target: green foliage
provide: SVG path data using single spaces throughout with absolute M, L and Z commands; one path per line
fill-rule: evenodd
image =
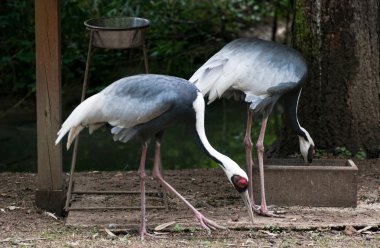
M 320 149 L 316 149 L 316 152 L 315 157 L 318 158 L 324 158 L 328 157 L 328 152 L 326 150 Z
M 178 224 L 174 224 L 176 225 L 171 229 L 175 232 L 183 232 L 185 229 L 183 226 L 177 223 Z
M 92 227 L 90 230 L 91 234 L 93 235 L 97 235 L 98 233 L 98 231 L 97 227 Z
M 285 12 L 289 0 L 271 1 L 245 0 L 228 1 L 230 0 L 197 1 L 187 0 L 166 1 L 126 0 L 105 1 L 97 0 L 66 0 L 61 2 L 61 24 L 62 80 L 64 85 L 82 84 L 88 45 L 88 32 L 83 25 L 84 21 L 91 18 L 125 16 L 139 16 L 151 21 L 147 36 L 151 72 L 172 75 L 187 78 L 225 43 L 239 36 L 239 31 L 250 28 L 267 16 L 273 16 L 275 3 L 279 5 L 280 14 Z M 4 92 L 24 91 L 34 87 L 35 79 L 34 5 L 34 1 L 13 1 L 7 0 L 0 5 L 0 30 L 3 37 L 0 42 L 2 53 L 0 60 L 0 85 Z M 143 65 L 141 51 L 137 49 L 130 51 L 113 50 L 107 51 L 97 49 L 92 61 L 90 75 L 91 89 L 96 92 L 119 77 L 143 72 Z
M 102 17 L 137 16 L 150 20 L 151 24 L 147 31 L 147 40 L 150 72 L 189 78 L 195 70 L 226 43 L 238 37 L 242 31 L 250 29 L 267 17 L 273 16 L 275 3 L 279 4 L 282 15 L 286 12 L 288 0 L 270 1 L 248 0 L 158 0 L 154 1 L 140 0 L 116 0 L 112 1 L 92 0 L 60 0 L 62 73 L 64 110 L 68 108 L 65 104 L 70 104 L 66 97 L 74 86 L 80 89 L 83 79 L 89 39 L 89 33 L 83 24 L 85 20 Z M 0 31 L 2 35 L 0 42 L 1 51 L 0 64 L 0 80 L 1 94 L 23 93 L 28 92 L 35 87 L 35 72 L 34 1 L 19 1 L 3 0 L 0 6 Z M 207 107 L 206 116 L 206 130 L 211 144 L 221 152 L 226 154 L 242 165 L 245 164 L 244 139 L 246 112 L 246 104 L 232 101 L 219 101 Z M 104 164 L 110 164 L 107 169 L 135 169 L 138 164 L 140 148 L 137 141 L 126 144 L 114 143 L 107 129 L 103 137 L 100 129 L 91 137 L 91 141 L 82 145 L 78 164 L 81 169 L 104 169 Z M 144 67 L 141 49 L 117 50 L 94 49 L 90 69 L 88 94 L 93 94 L 118 78 L 144 72 Z M 216 163 L 203 154 L 195 145 L 185 126 L 175 126 L 168 130 L 163 141 L 163 158 L 166 168 L 190 168 L 195 164 L 199 167 L 217 167 Z M 270 145 L 276 138 L 273 126 L 280 123 L 269 121 L 264 145 Z M 251 135 L 258 135 L 260 128 L 257 117 Z M 66 166 L 70 164 L 70 153 L 63 151 Z M 98 152 L 94 154 L 91 144 L 96 144 L 105 154 Z M 78 92 L 77 99 L 69 99 L 79 103 L 80 94 Z M 258 136 L 253 136 L 251 140 L 255 141 Z M 87 162 L 94 159 L 93 164 Z
M 25 89 L 33 88 L 35 83 L 35 62 L 34 23 L 34 1 L 5 1 L 0 4 L 0 32 L 2 37 L 0 41 L 1 56 L 0 61 L 0 86 L 3 92 L 13 92 L 22 89 L 27 90 Z
M 123 243 L 128 244 L 129 242 L 130 236 L 131 235 L 127 234 L 125 235 L 124 235 L 120 238 L 118 239 Z
M 355 154 L 355 158 L 361 160 L 365 160 L 367 157 L 367 153 L 362 149 L 361 149 Z
M 279 234 L 283 231 L 282 230 L 280 227 L 276 226 L 269 226 L 268 231 L 274 234 Z
M 315 157 L 318 158 L 328 158 L 332 156 L 335 156 L 345 158 L 351 158 L 353 155 L 353 153 L 345 147 L 336 147 L 333 154 L 329 153 L 327 150 L 317 149 L 316 152 Z M 360 150 L 356 152 L 354 156 L 356 159 L 363 160 L 367 159 L 367 152 L 362 149 L 358 149 Z
M 336 147 L 335 150 L 335 154 L 338 156 L 347 157 L 351 157 L 352 155 L 352 153 L 345 147 Z

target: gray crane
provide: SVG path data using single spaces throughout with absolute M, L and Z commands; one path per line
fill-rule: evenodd
M 279 98 L 284 98 L 286 120 L 294 132 L 299 138 L 300 151 L 306 163 L 311 163 L 315 152 L 315 146 L 313 140 L 309 134 L 299 123 L 297 115 L 297 110 L 302 85 L 307 79 L 307 66 L 305 60 L 299 52 L 282 44 L 255 38 L 240 38 L 229 43 L 213 56 L 193 74 L 189 81 L 195 84 L 205 96 L 208 95 L 208 104 L 221 97 L 234 97 L 239 100 L 243 100 L 248 103 L 247 119 L 245 139 L 246 163 L 249 180 L 249 193 L 253 209 L 263 216 L 276 216 L 268 211 L 265 196 L 263 160 L 263 154 L 264 148 L 263 143 L 268 117 Z M 253 199 L 252 170 L 253 162 L 251 152 L 252 147 L 251 134 L 251 129 L 253 113 L 259 113 L 263 114 L 261 129 L 256 145 L 259 165 L 261 193 L 261 206 L 256 206 Z
M 63 124 L 58 134 L 57 145 L 68 131 L 67 150 L 75 138 L 85 127 L 89 128 L 90 133 L 106 123 L 114 127 L 111 130 L 115 141 L 127 142 L 135 137 L 142 142 L 142 151 L 139 169 L 141 197 L 141 223 L 139 231 L 142 239 L 146 236 L 155 236 L 147 232 L 145 220 L 145 164 L 148 140 L 155 136 L 155 152 L 153 170 L 153 176 L 161 185 L 181 199 L 191 210 L 204 228 L 209 231 L 224 227 L 207 218 L 197 210 L 167 182 L 163 178 L 161 171 L 160 143 L 165 129 L 172 124 L 178 121 L 186 123 L 192 131 L 197 145 L 224 170 L 230 182 L 241 195 L 243 199 L 252 221 L 254 217 L 248 194 L 248 175 L 232 159 L 220 153 L 211 146 L 207 139 L 204 126 L 204 115 L 205 105 L 203 96 L 195 86 L 186 80 L 169 76 L 146 74 L 123 78 L 113 83 L 98 93 L 90 97 L 76 107 Z

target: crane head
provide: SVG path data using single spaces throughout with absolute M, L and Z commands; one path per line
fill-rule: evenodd
M 314 142 L 309 134 L 305 129 L 301 128 L 305 135 L 303 136 L 299 136 L 300 151 L 304 159 L 305 163 L 311 163 L 315 154 L 315 147 Z
M 241 196 L 247 209 L 250 218 L 252 222 L 253 224 L 254 222 L 254 217 L 250 198 L 248 192 L 249 185 L 249 181 L 248 177 L 246 173 L 238 164 L 228 157 L 223 155 L 223 156 L 218 157 L 221 159 L 219 164 L 226 174 L 228 179 Z
M 254 217 L 252 209 L 251 201 L 249 197 L 248 191 L 249 181 L 248 183 L 248 178 L 245 172 L 242 172 L 244 173 L 240 175 L 234 174 L 230 179 L 231 182 L 235 188 L 241 195 L 245 205 L 249 214 L 250 220 L 251 218 L 252 223 L 254 223 Z
M 239 175 L 234 175 L 231 177 L 231 181 L 236 190 L 240 193 L 241 193 L 247 190 L 248 186 L 248 179 Z
M 230 179 L 230 180 L 235 188 L 241 195 L 242 197 L 248 212 L 251 220 L 254 225 L 254 217 L 252 209 L 251 200 L 249 199 L 248 188 L 249 185 L 247 176 L 245 175 L 243 176 L 234 174 Z
M 251 200 L 248 193 L 249 184 L 249 180 L 247 175 L 246 173 L 238 164 L 228 157 L 223 155 L 223 156 L 218 157 L 221 159 L 219 164 L 226 174 L 227 177 L 231 183 L 237 191 L 241 196 L 247 209 L 250 218 L 252 222 L 254 224 L 254 220 L 253 209 L 251 204 Z

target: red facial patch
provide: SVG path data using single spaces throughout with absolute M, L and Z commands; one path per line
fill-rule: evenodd
M 242 177 L 240 177 L 239 181 L 238 179 L 238 184 L 242 187 L 244 187 L 248 185 L 248 180 Z
M 245 178 L 237 175 L 233 175 L 235 176 L 232 176 L 231 180 L 236 190 L 240 192 L 240 193 L 245 191 L 247 189 L 248 185 L 248 180 Z

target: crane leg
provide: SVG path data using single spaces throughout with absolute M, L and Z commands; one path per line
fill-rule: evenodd
M 160 170 L 161 166 L 161 158 L 160 153 L 161 145 L 159 141 L 156 141 L 155 152 L 154 164 L 153 169 L 153 178 L 157 180 L 161 185 L 174 194 L 182 201 L 188 206 L 195 215 L 196 218 L 200 223 L 209 233 L 213 230 L 220 229 L 225 229 L 225 227 L 219 225 L 213 221 L 209 219 L 208 219 L 191 205 L 183 196 L 172 187 L 169 183 L 165 181 L 162 175 Z
M 139 232 L 140 232 L 141 240 L 144 240 L 145 236 L 151 237 L 155 237 L 155 236 L 147 232 L 146 227 L 146 219 L 145 214 L 146 216 L 146 210 L 145 205 L 146 207 L 145 198 L 145 180 L 146 178 L 145 165 L 147 150 L 147 144 L 145 141 L 142 146 L 142 151 L 139 169 L 140 182 L 141 202 L 141 222 Z
M 269 212 L 267 207 L 265 193 L 264 172 L 263 157 L 264 149 L 264 145 L 263 145 L 266 128 L 268 117 L 269 116 L 265 116 L 264 118 L 263 116 L 262 124 L 258 140 L 257 141 L 256 145 L 258 156 L 259 169 L 260 177 L 261 197 L 260 215 L 272 217 L 282 217 L 273 213 Z
M 259 206 L 255 205 L 253 197 L 253 182 L 252 177 L 253 179 L 252 172 L 253 163 L 252 154 L 252 150 L 251 131 L 253 113 L 248 104 L 247 113 L 247 117 L 246 132 L 244 141 L 245 145 L 246 157 L 246 171 L 248 175 L 249 184 L 248 188 L 249 192 L 249 196 L 251 201 L 252 206 L 255 210 L 257 213 L 259 210 Z

